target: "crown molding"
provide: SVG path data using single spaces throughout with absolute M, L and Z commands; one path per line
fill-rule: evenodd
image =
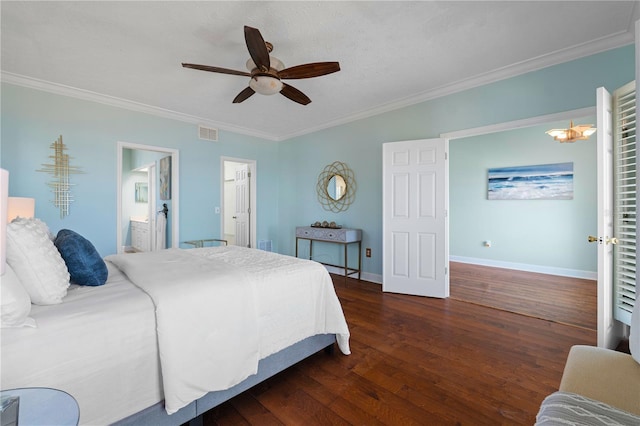
M 273 135 L 238 126 L 235 126 L 183 113 L 103 94 L 56 83 L 12 73 L 5 71 L 1 71 L 0 76 L 0 80 L 5 83 L 43 91 L 55 94 L 98 103 L 179 121 L 198 125 L 198 124 L 217 128 L 217 129 L 273 141 L 277 139 Z
M 284 135 L 278 140 L 284 140 L 300 136 L 355 121 L 367 118 L 450 95 L 538 70 L 628 45 L 634 43 L 634 34 L 630 31 L 625 31 L 573 47 L 559 50 L 555 52 L 526 60 L 447 85 L 443 86 L 373 108 L 369 109 L 325 123 L 319 126 Z
M 326 122 L 320 125 L 285 134 L 271 134 L 240 126 L 232 125 L 124 99 L 7 72 L 1 71 L 0 78 L 2 82 L 44 91 L 65 96 L 86 100 L 130 110 L 189 123 L 211 126 L 222 130 L 272 141 L 282 141 L 334 127 L 443 97 L 545 68 L 635 43 L 633 31 L 625 31 L 582 44 L 530 59 L 481 74 L 474 77 L 446 85 L 369 109 Z

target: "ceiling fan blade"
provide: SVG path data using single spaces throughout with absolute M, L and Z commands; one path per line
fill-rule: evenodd
M 240 103 L 242 102 L 254 94 L 255 92 L 251 87 L 247 87 L 242 91 L 234 98 L 233 103 Z
M 269 52 L 265 42 L 259 30 L 248 26 L 244 26 L 246 44 L 250 55 L 259 70 L 265 72 L 269 70 L 270 64 Z
M 309 104 L 312 101 L 306 95 L 299 90 L 287 84 L 283 83 L 283 87 L 280 93 L 291 100 L 300 104 L 305 105 Z
M 316 77 L 340 71 L 340 67 L 338 62 L 319 62 L 317 63 L 312 63 L 290 67 L 278 72 L 279 77 L 282 79 L 299 79 Z
M 250 77 L 251 75 L 249 72 L 239 71 L 223 68 L 211 66 L 194 64 L 186 63 L 182 63 L 182 67 L 188 68 L 206 71 L 233 75 L 246 76 Z

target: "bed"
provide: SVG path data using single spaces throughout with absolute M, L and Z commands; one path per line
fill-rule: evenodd
M 107 272 L 106 284 L 97 286 L 70 285 L 61 303 L 31 306 L 29 319 L 35 321 L 38 327 L 20 326 L 2 329 L 0 382 L 3 389 L 26 387 L 50 387 L 66 391 L 75 397 L 80 407 L 80 424 L 182 424 L 267 378 L 320 350 L 337 345 L 343 354 L 349 354 L 349 330 L 329 275 L 323 266 L 315 262 L 258 250 L 229 246 L 189 249 L 170 249 L 157 252 L 107 256 L 104 260 Z

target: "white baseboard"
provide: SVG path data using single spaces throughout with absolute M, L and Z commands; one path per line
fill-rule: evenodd
M 464 263 L 508 269 L 518 270 L 530 272 L 592 280 L 597 280 L 597 272 L 576 270 L 561 268 L 510 262 L 460 256 L 450 256 L 450 261 Z M 362 271 L 361 276 L 362 280 L 382 285 L 382 275 Z M 332 266 L 324 265 L 328 272 L 339 275 L 344 275 L 344 269 Z M 356 276 L 351 275 L 352 278 Z
M 477 258 L 473 258 L 461 256 L 450 256 L 450 261 L 502 268 L 554 275 L 593 280 L 597 280 L 597 272 L 576 270 L 538 265 L 525 264 Z

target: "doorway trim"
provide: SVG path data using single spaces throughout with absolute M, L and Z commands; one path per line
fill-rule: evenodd
M 220 156 L 220 204 L 221 208 L 220 215 L 220 226 L 221 236 L 224 232 L 224 225 L 225 209 L 228 207 L 224 205 L 225 193 L 225 187 L 224 183 L 225 175 L 225 161 L 247 164 L 251 175 L 250 178 L 250 195 L 249 199 L 250 205 L 250 223 L 249 246 L 253 248 L 257 248 L 257 241 L 256 237 L 257 233 L 257 176 L 257 164 L 256 160 L 245 159 L 236 157 Z
M 439 137 L 451 140 L 455 139 L 478 136 L 503 131 L 514 130 L 516 129 L 530 127 L 555 121 L 567 120 L 582 116 L 596 115 L 596 106 L 550 114 L 518 120 L 500 123 L 451 132 L 441 133 Z
M 556 121 L 561 121 L 574 119 L 578 117 L 595 116 L 597 111 L 596 106 L 571 110 L 517 120 L 499 123 L 456 131 L 441 133 L 440 137 L 446 139 L 448 145 L 451 140 L 484 135 L 504 131 L 508 131 L 540 125 Z M 506 264 L 495 262 L 487 262 L 484 266 L 492 266 L 508 268 Z M 532 272 L 548 273 L 553 274 L 554 272 L 550 270 L 541 271 L 526 269 Z M 446 194 L 448 200 L 449 198 L 449 180 L 447 180 L 446 189 Z M 595 279 L 597 273 L 592 276 L 579 277 L 574 275 L 570 275 L 580 278 Z M 448 258 L 451 259 L 450 253 L 447 253 Z M 519 264 L 510 264 L 514 267 Z
M 171 191 L 172 201 L 171 224 L 172 233 L 171 238 L 173 248 L 179 248 L 179 151 L 176 149 L 121 141 L 117 141 L 116 191 L 117 197 L 116 210 L 117 208 L 116 221 L 117 232 L 116 239 L 116 252 L 120 254 L 124 252 L 122 233 L 122 177 L 123 155 L 124 149 L 141 150 L 165 153 L 171 156 L 171 178 L 172 186 Z

